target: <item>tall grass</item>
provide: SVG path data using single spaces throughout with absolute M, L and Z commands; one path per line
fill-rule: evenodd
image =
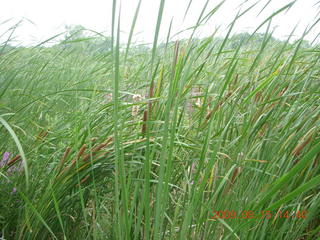
M 265 19 L 252 34 L 231 35 L 236 23 L 239 19 L 257 6 L 258 2 L 239 12 L 231 23 L 225 37 L 214 36 L 200 39 L 194 37 L 198 28 L 212 17 L 225 2 L 219 2 L 212 10 L 205 4 L 188 40 L 171 41 L 171 25 L 168 31 L 166 43 L 160 43 L 158 39 L 166 4 L 164 0 L 158 1 L 159 8 L 152 49 L 136 46 L 132 41 L 142 1 L 138 2 L 126 45 L 121 44 L 121 9 L 119 1 L 113 0 L 111 46 L 110 51 L 87 51 L 92 39 L 69 39 L 49 48 L 43 46 L 10 48 L 10 39 L 2 43 L 0 51 L 0 144 L 1 156 L 8 151 L 11 156 L 0 169 L 0 236 L 5 239 L 315 239 L 319 237 L 320 181 L 320 137 L 319 133 L 320 99 L 320 62 L 319 45 L 306 43 L 304 39 L 318 24 L 319 19 L 305 31 L 301 38 L 293 42 L 294 29 L 285 41 L 279 41 L 272 37 L 271 22 L 277 15 L 290 9 L 295 1 L 284 6 Z M 237 212 L 252 211 L 256 216 L 263 211 L 271 211 L 273 217 L 269 219 L 212 219 L 214 211 L 227 211 Z M 273 218 L 280 211 L 296 215 L 307 210 L 305 217 Z M 186 3 L 186 19 L 193 1 Z M 261 11 L 271 2 L 267 0 Z

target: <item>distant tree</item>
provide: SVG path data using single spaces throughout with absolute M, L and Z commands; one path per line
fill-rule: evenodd
M 85 34 L 85 28 L 81 25 L 66 25 L 65 28 L 66 31 L 64 40 L 74 40 L 86 37 Z
M 17 49 L 18 47 L 13 46 L 7 43 L 3 44 L 0 44 L 0 55 L 4 54 L 13 50 Z
M 311 48 L 311 43 L 310 45 L 309 41 L 305 40 L 297 40 L 293 43 L 296 44 L 298 44 L 299 41 L 301 41 L 301 43 L 300 47 L 303 48 Z
M 94 32 L 89 30 L 80 25 L 68 25 L 66 26 L 65 27 L 66 31 L 64 39 L 60 43 L 60 45 L 62 45 L 67 48 L 69 48 L 74 50 L 76 49 L 80 50 L 84 53 L 88 54 L 92 54 L 98 52 L 98 53 L 110 51 L 111 49 L 111 37 L 107 37 L 96 33 L 92 33 Z
M 241 44 L 246 43 L 250 37 L 250 34 L 246 32 L 245 33 L 241 33 L 233 35 L 230 39 L 229 42 L 231 44 L 229 44 L 231 48 L 236 48 Z

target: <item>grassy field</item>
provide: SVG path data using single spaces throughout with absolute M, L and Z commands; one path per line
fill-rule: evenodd
M 172 42 L 168 31 L 168 42 L 160 43 L 158 37 L 165 1 L 161 0 L 154 41 L 152 47 L 138 46 L 131 42 L 135 26 L 134 18 L 128 43 L 123 45 L 120 35 L 118 8 L 113 9 L 112 36 L 79 37 L 76 31 L 58 44 L 48 47 L 44 43 L 31 47 L 9 47 L 10 39 L 0 44 L 0 238 L 7 239 L 250 239 L 312 239 L 320 238 L 320 127 L 320 45 L 309 43 L 303 40 L 313 28 L 319 28 L 316 21 L 298 40 L 292 42 L 292 35 L 283 41 L 272 38 L 271 20 L 292 6 L 288 4 L 266 19 L 253 34 L 232 34 L 234 24 L 246 10 L 234 18 L 225 37 L 191 38 Z M 218 4 L 216 9 L 205 9 L 194 27 L 194 31 L 218 10 Z M 265 33 L 256 33 L 266 26 Z M 135 16 L 139 17 L 139 5 Z

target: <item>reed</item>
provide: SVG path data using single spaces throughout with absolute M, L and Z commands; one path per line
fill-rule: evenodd
M 320 132 L 319 71 L 320 67 L 319 46 L 316 39 L 312 43 L 304 40 L 319 27 L 319 15 L 297 40 L 292 39 L 297 35 L 295 27 L 284 41 L 272 37 L 272 24 L 279 15 L 291 10 L 296 1 L 291 1 L 264 19 L 252 33 L 234 34 L 241 19 L 256 10 L 262 16 L 273 1 L 245 1 L 223 35 L 218 37 L 219 28 L 209 37 L 197 38 L 202 26 L 215 18 L 226 1 L 203 1 L 198 19 L 186 32 L 190 32 L 189 39 L 178 39 L 171 27 L 177 23 L 173 19 L 168 30 L 163 27 L 167 1 L 159 0 L 152 46 L 137 45 L 135 41 L 135 28 L 141 22 L 140 15 L 144 1 L 137 1 L 137 6 L 132 13 L 133 17 L 128 39 L 120 39 L 123 23 L 119 1 L 114 0 L 111 15 L 112 38 L 100 34 L 66 39 L 51 47 L 44 43 L 37 46 L 9 48 L 7 40 L 0 42 L 0 152 L 7 164 L 0 168 L 0 238 L 7 239 L 171 239 L 293 239 L 318 239 L 320 199 L 319 188 Z M 264 213 L 273 214 L 270 219 L 242 219 L 212 218 L 214 211 L 228 211 L 238 216 Z M 185 19 L 202 1 L 186 1 Z M 20 163 L 26 171 L 9 171 L 10 167 L 15 167 Z M 158 37 L 164 32 L 168 33 L 165 41 Z M 281 213 L 284 217 L 276 219 Z

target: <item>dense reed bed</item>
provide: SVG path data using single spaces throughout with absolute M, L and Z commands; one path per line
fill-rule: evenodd
M 167 42 L 159 43 L 158 38 L 165 1 L 161 0 L 152 48 L 134 45 L 132 41 L 136 20 L 140 13 L 138 4 L 128 43 L 122 44 L 118 2 L 114 0 L 112 16 L 113 26 L 109 51 L 89 47 L 94 38 L 68 39 L 50 47 L 41 44 L 33 47 L 10 48 L 6 40 L 0 47 L 0 144 L 1 157 L 0 180 L 0 235 L 5 239 L 289 239 L 316 239 L 320 230 L 319 212 L 320 208 L 320 136 L 319 131 L 320 109 L 320 47 L 315 43 L 307 43 L 304 39 L 313 28 L 319 27 L 316 20 L 297 41 L 291 41 L 293 34 L 283 41 L 273 38 L 269 26 L 263 34 L 260 30 L 269 25 L 274 17 L 290 8 L 293 3 L 284 6 L 269 17 L 251 34 L 232 35 L 234 23 L 251 8 L 243 10 L 234 18 L 225 37 L 191 38 L 172 42 L 169 30 Z M 193 31 L 219 11 L 220 3 L 213 9 L 204 9 Z

